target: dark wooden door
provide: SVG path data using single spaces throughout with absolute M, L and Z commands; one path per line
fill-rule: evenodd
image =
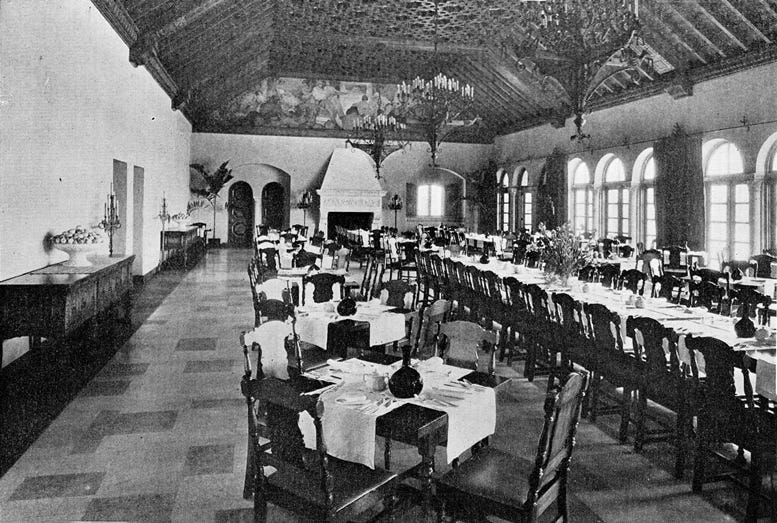
M 276 182 L 271 182 L 266 185 L 262 191 L 261 203 L 262 207 L 262 224 L 274 229 L 282 229 L 284 225 L 284 189 L 282 185 Z
M 251 247 L 252 243 L 254 224 L 254 202 L 253 193 L 250 185 L 246 182 L 238 181 L 233 184 L 229 189 L 228 212 L 228 243 L 230 247 Z

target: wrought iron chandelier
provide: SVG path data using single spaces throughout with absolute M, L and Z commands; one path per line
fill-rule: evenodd
M 400 122 L 393 116 L 379 112 L 375 115 L 367 115 L 355 123 L 352 137 L 348 139 L 346 143 L 367 153 L 374 160 L 376 171 L 376 178 L 380 179 L 380 169 L 383 162 L 391 153 L 404 149 L 409 142 L 404 135 L 406 125 Z M 377 98 L 380 102 L 380 94 Z
M 639 0 L 521 0 L 525 4 L 522 14 L 519 42 L 515 47 L 516 54 L 537 64 L 547 80 L 554 78 L 569 96 L 569 106 L 565 109 L 574 115 L 575 133 L 570 139 L 580 141 L 591 137 L 583 132 L 584 119 L 583 114 L 592 95 L 603 82 L 614 74 L 639 67 L 652 68 L 652 60 L 642 45 L 637 44 Z M 601 69 L 606 65 L 614 66 L 609 74 Z
M 428 144 L 433 166 L 438 166 L 437 158 L 440 145 L 454 128 L 453 122 L 461 122 L 458 126 L 474 124 L 478 119 L 474 118 L 465 123 L 462 119 L 472 107 L 474 100 L 474 88 L 442 73 L 438 53 L 438 23 L 439 11 L 438 0 L 434 1 L 434 15 L 433 54 L 432 65 L 435 75 L 430 81 L 417 77 L 409 83 L 404 82 L 398 85 L 398 100 L 406 108 L 412 106 L 412 114 L 421 123 L 425 140 Z

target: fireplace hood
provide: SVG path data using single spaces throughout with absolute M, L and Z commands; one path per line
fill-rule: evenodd
M 382 199 L 386 193 L 375 176 L 375 169 L 372 159 L 364 152 L 355 148 L 334 149 L 321 186 L 317 191 L 320 197 L 320 221 L 318 225 L 318 230 L 327 232 L 328 228 L 328 214 L 334 212 L 343 213 L 372 213 L 373 217 L 371 229 L 376 229 L 382 227 Z

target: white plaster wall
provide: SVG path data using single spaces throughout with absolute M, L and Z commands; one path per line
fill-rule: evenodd
M 303 212 L 294 206 L 301 193 L 306 190 L 314 191 L 320 187 L 333 149 L 345 147 L 344 139 L 276 136 L 234 135 L 207 133 L 193 133 L 192 138 L 192 162 L 205 164 L 212 171 L 222 162 L 229 159 L 236 179 L 251 164 L 261 163 L 277 167 L 291 176 L 290 200 L 291 208 L 290 223 L 303 223 Z M 406 183 L 429 170 L 430 158 L 427 144 L 415 142 L 405 151 L 394 153 L 385 160 L 381 169 L 381 185 L 387 192 L 383 204 L 383 223 L 393 225 L 393 212 L 387 208 L 387 200 L 397 192 L 406 201 Z M 472 172 L 486 164 L 492 152 L 493 145 L 443 143 L 439 160 L 441 166 L 462 174 Z M 221 208 L 217 216 L 216 235 L 226 242 L 227 236 L 227 215 Z M 319 223 L 318 200 L 307 213 L 307 225 Z M 406 224 L 404 210 L 398 214 L 398 227 L 402 230 L 415 224 Z M 212 215 L 204 212 L 199 215 L 208 223 L 212 223 Z M 252 185 L 264 186 L 265 181 L 254 181 Z M 227 186 L 222 192 L 223 200 L 229 192 Z M 255 192 L 254 196 L 257 200 L 261 195 Z
M 102 218 L 103 205 L 112 177 L 113 158 L 126 162 L 130 173 L 134 164 L 145 168 L 145 205 L 144 256 L 136 266 L 136 273 L 147 273 L 158 264 L 160 222 L 156 217 L 164 190 L 172 209 L 184 209 L 189 197 L 189 164 L 191 125 L 180 113 L 171 111 L 169 98 L 143 67 L 134 68 L 129 64 L 127 47 L 89 0 L 4 0 L 0 9 L 0 159 L 0 279 L 5 279 L 64 259 L 59 251 L 45 252 L 43 236 L 79 225 L 93 226 Z

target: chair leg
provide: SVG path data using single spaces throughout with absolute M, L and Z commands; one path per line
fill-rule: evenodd
M 697 441 L 694 454 L 694 463 L 692 481 L 692 491 L 695 493 L 701 493 L 706 471 L 706 448 L 708 440 L 703 427 L 699 426 L 697 429 Z M 700 419 L 700 424 L 703 423 Z
M 745 521 L 747 523 L 755 523 L 758 519 L 758 511 L 760 503 L 760 494 L 762 481 L 761 474 L 761 457 L 760 450 L 756 449 L 751 452 L 751 459 L 749 475 L 748 496 Z
M 624 386 L 622 402 L 621 403 L 621 420 L 619 432 L 619 440 L 622 444 L 627 440 L 628 428 L 631 412 L 632 390 L 628 387 Z
M 644 387 L 640 387 L 637 393 L 636 424 L 636 432 L 634 444 L 634 449 L 638 452 L 642 450 L 645 437 L 645 429 L 647 402 L 647 394 Z
M 255 453 L 250 434 L 249 437 L 246 460 L 246 467 L 244 484 L 243 499 L 249 500 L 253 498 L 254 494 L 254 483 L 256 474 L 254 461 L 255 457 Z
M 384 448 L 384 467 L 386 471 L 390 470 L 391 458 L 391 440 L 389 436 L 383 439 L 385 443 Z
M 675 474 L 675 478 L 682 479 L 685 467 L 685 458 L 687 450 L 687 438 L 688 434 L 687 429 L 688 407 L 681 398 L 677 414 L 676 429 L 676 451 Z
M 590 393 L 587 397 L 589 398 L 588 411 L 588 418 L 592 423 L 596 421 L 597 415 L 597 407 L 599 398 L 601 382 L 601 376 L 597 373 L 593 373 L 590 389 Z

